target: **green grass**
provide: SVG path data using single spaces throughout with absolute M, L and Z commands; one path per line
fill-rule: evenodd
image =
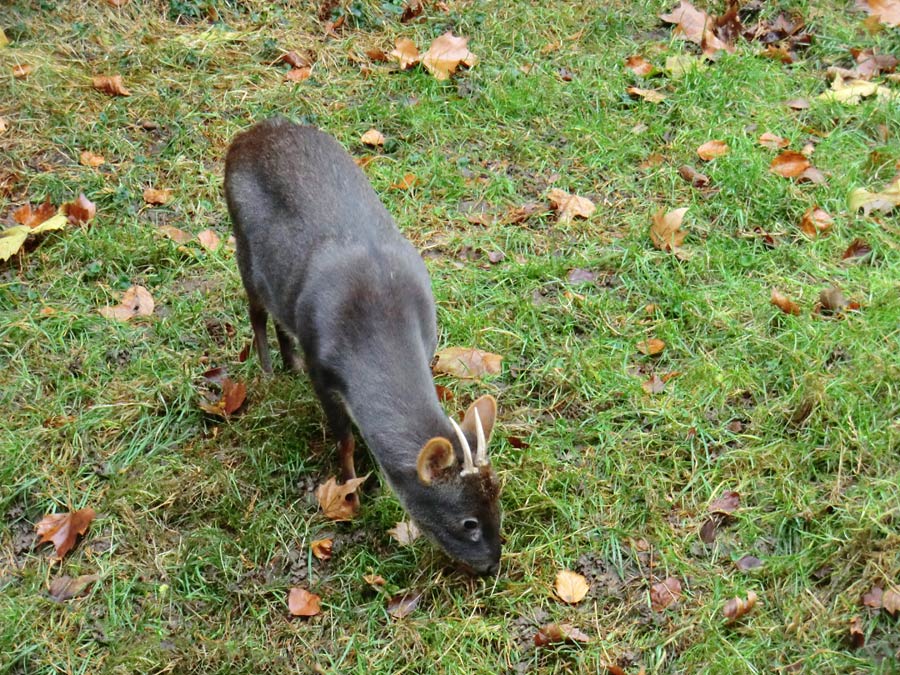
M 667 56 L 695 52 L 655 18 L 675 2 L 448 2 L 448 14 L 431 7 L 424 22 L 400 25 L 393 3 L 339 3 L 350 27 L 327 39 L 313 3 L 170 1 L 110 7 L 104 2 L 31 3 L 20 0 L 0 8 L 0 23 L 13 43 L 0 51 L 3 171 L 15 171 L 19 181 L 0 196 L 0 217 L 26 201 L 69 201 L 83 191 L 99 208 L 91 227 L 54 234 L 0 270 L 0 673 L 591 673 L 617 662 L 630 673 L 898 672 L 899 618 L 861 606 L 862 592 L 900 583 L 899 230 L 896 214 L 865 217 L 845 207 L 852 187 L 881 188 L 897 171 L 900 155 L 898 105 L 868 99 L 858 106 L 814 102 L 809 111 L 789 111 L 781 102 L 825 90 L 828 65 L 850 65 L 852 46 L 897 51 L 898 29 L 870 35 L 848 3 L 773 2 L 806 17 L 815 42 L 791 67 L 762 57 L 752 43 L 681 79 L 635 77 L 622 62 L 639 52 L 661 68 Z M 222 158 L 230 138 L 255 121 L 276 113 L 321 126 L 361 157 L 360 135 L 373 125 L 389 138 L 385 152 L 365 169 L 406 235 L 428 253 L 443 345 L 474 345 L 504 355 L 504 373 L 487 383 L 452 382 L 451 414 L 484 391 L 498 396 L 502 413 L 491 456 L 504 484 L 504 559 L 498 579 L 469 579 L 424 540 L 402 549 L 385 532 L 404 515 L 394 496 L 373 478 L 358 521 L 334 525 L 321 517 L 312 492 L 338 465 L 307 379 L 261 376 L 256 358 L 237 362 L 250 334 L 237 267 L 227 247 L 211 254 L 156 236 L 157 225 L 230 231 L 221 191 Z M 449 29 L 468 38 L 481 62 L 449 82 L 367 61 L 364 50 L 409 35 L 420 45 Z M 519 224 L 469 224 L 464 203 L 482 200 L 496 213 L 543 197 L 551 185 L 593 198 L 595 217 L 561 226 L 549 212 Z M 82 543 L 59 564 L 33 542 L 33 526 L 45 513 L 86 506 L 100 514 Z M 217 364 L 248 384 L 247 410 L 224 424 L 208 418 L 197 407 L 198 375 Z M 774 152 L 756 144 L 763 130 L 789 138 L 793 150 L 815 140 L 814 164 L 828 175 L 827 185 L 797 184 L 767 171 Z M 648 232 L 653 212 L 689 205 L 685 262 L 653 248 Z M 153 318 L 112 324 L 96 311 L 134 283 L 148 287 L 158 304 Z M 709 503 L 727 488 L 741 493 L 741 509 L 709 547 L 697 537 Z M 570 622 L 592 637 L 591 644 L 535 649 L 531 640 L 539 624 Z M 588 599 L 571 608 L 550 597 L 554 576 L 561 567 L 584 573 L 592 583 Z M 61 574 L 100 574 L 88 595 L 59 605 L 46 597 L 49 580 Z M 274 59 L 289 48 L 317 54 L 311 80 L 287 84 Z M 296 584 L 322 595 L 324 612 L 309 620 L 287 618 L 286 591 Z M 835 284 L 862 308 L 837 319 L 812 313 L 818 293 Z M 651 612 L 647 589 L 668 575 L 682 580 L 682 600 L 663 612 Z M 814 241 L 799 233 L 799 216 L 816 203 L 836 218 L 832 232 Z M 425 591 L 418 609 L 401 621 L 386 615 L 386 596 L 409 588 Z M 761 601 L 745 619 L 729 627 L 720 612 L 727 599 L 752 590 Z M 132 96 L 112 99 L 90 89 L 91 75 L 121 72 Z M 841 253 L 856 236 L 869 241 L 875 254 L 862 264 L 841 262 Z M 685 162 L 707 173 L 715 190 L 696 191 L 677 175 Z M 694 148 L 715 137 L 730 144 L 728 156 L 702 164 Z M 768 302 L 773 285 L 802 305 L 800 316 L 783 315 Z M 309 541 L 329 534 L 335 538 L 334 558 L 323 563 L 310 556 Z M 668 98 L 657 106 L 625 94 L 631 84 L 661 88 Z M 140 197 L 147 185 L 172 189 L 172 203 L 149 209 Z M 639 386 L 652 373 L 680 373 L 652 397 Z M 650 336 L 666 341 L 660 357 L 643 357 L 634 346 Z M 565 277 L 572 268 L 592 269 L 604 282 L 572 284 Z M 82 149 L 105 155 L 108 164 L 92 170 L 77 162 Z M 747 553 L 763 559 L 763 568 L 743 574 L 732 563 Z M 860 616 L 867 645 L 851 649 L 848 626 Z M 406 193 L 389 187 L 410 171 L 420 182 Z M 755 227 L 780 235 L 774 249 L 752 234 Z M 376 594 L 362 578 L 383 575 L 388 589 Z M 9 76 L 17 62 L 36 66 L 25 80 Z M 225 42 L 202 39 L 225 29 L 241 33 Z M 499 264 L 487 263 L 490 250 L 506 254 Z

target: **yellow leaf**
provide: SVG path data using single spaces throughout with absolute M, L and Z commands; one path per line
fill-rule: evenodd
M 560 600 L 569 604 L 576 604 L 583 600 L 589 589 L 589 584 L 584 576 L 575 572 L 567 570 L 562 570 L 557 573 L 555 584 L 555 591 Z
M 68 221 L 67 216 L 58 213 L 30 230 L 30 234 L 36 234 L 48 231 L 61 229 L 65 227 Z
M 426 53 L 422 55 L 421 61 L 424 67 L 439 80 L 447 80 L 456 70 L 460 63 L 472 68 L 477 61 L 477 57 L 467 48 L 468 38 L 454 36 L 451 32 L 447 32 L 434 40 Z
M 5 261 L 17 253 L 27 238 L 31 229 L 26 226 L 21 225 L 12 227 L 0 232 L 0 261 Z
M 368 475 L 363 477 L 351 479 L 339 485 L 333 476 L 323 484 L 319 485 L 316 491 L 316 497 L 326 517 L 335 521 L 349 521 L 356 515 L 358 500 L 354 498 L 357 488 L 363 484 L 368 477 Z

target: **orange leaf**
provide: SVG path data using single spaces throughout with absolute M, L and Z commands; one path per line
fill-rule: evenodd
M 626 58 L 626 67 L 639 76 L 647 76 L 653 72 L 654 68 L 642 55 L 634 55 Z
M 37 534 L 40 538 L 38 543 L 53 542 L 58 559 L 64 557 L 75 544 L 78 536 L 84 534 L 95 517 L 95 512 L 91 507 L 62 514 L 48 514 L 37 524 L 36 529 Z
M 821 234 L 825 233 L 833 226 L 833 218 L 825 211 L 817 206 L 813 206 L 804 213 L 801 219 L 800 226 L 801 231 L 809 237 L 814 238 Z
M 772 288 L 771 293 L 770 302 L 786 314 L 799 315 L 801 311 L 799 306 L 775 288 Z
M 120 321 L 127 321 L 137 316 L 148 316 L 152 314 L 155 306 L 154 300 L 147 289 L 141 286 L 132 286 L 125 292 L 119 305 L 103 307 L 99 309 L 100 314 L 109 319 Z
M 653 222 L 650 229 L 650 236 L 654 246 L 660 250 L 677 253 L 687 234 L 688 233 L 680 229 L 688 207 L 684 207 L 664 213 L 661 209 L 653 215 Z
M 86 224 L 93 218 L 96 212 L 96 205 L 87 199 L 83 193 L 73 202 L 64 204 L 63 211 L 68 217 L 69 222 L 76 224 Z
M 900 1 L 896 0 L 857 0 L 857 7 L 866 11 L 874 18 L 887 25 L 896 27 L 900 25 Z
M 172 226 L 164 225 L 157 229 L 162 235 L 174 241 L 179 244 L 184 244 L 192 239 L 192 235 L 178 228 Z
M 703 144 L 697 148 L 697 153 L 700 158 L 706 161 L 728 154 L 730 148 L 724 141 L 718 140 L 712 140 Z
M 401 37 L 396 39 L 395 47 L 388 56 L 399 63 L 401 69 L 405 70 L 420 62 L 421 57 L 414 42 L 410 39 Z
M 219 248 L 220 244 L 220 237 L 211 229 L 206 229 L 197 234 L 197 238 L 202 248 L 210 252 L 213 252 Z
M 677 578 L 669 577 L 662 582 L 654 584 L 650 589 L 650 593 L 651 609 L 658 612 L 664 610 L 679 599 L 681 595 L 681 583 Z
M 502 356 L 472 348 L 448 347 L 436 353 L 436 361 L 431 368 L 435 374 L 444 374 L 463 379 L 477 379 L 485 375 L 493 375 L 501 373 L 501 366 Z
M 628 86 L 625 91 L 630 95 L 641 98 L 651 103 L 659 103 L 666 99 L 666 95 L 657 90 Z
M 588 218 L 594 213 L 596 206 L 589 199 L 569 193 L 563 190 L 557 188 L 553 188 L 547 193 L 548 198 L 558 212 L 558 223 L 569 223 L 577 217 L 584 218 Z
M 31 64 L 18 64 L 12 67 L 12 74 L 14 78 L 19 79 L 24 79 L 33 72 L 34 68 Z
M 791 178 L 801 176 L 811 165 L 807 157 L 798 152 L 789 150 L 782 153 L 775 158 L 771 163 L 769 169 L 772 172 L 782 176 Z
M 655 374 L 653 374 L 650 378 L 642 383 L 641 386 L 644 391 L 649 394 L 657 394 L 662 392 L 665 388 L 665 381 Z
M 391 189 L 403 190 L 405 191 L 410 189 L 419 181 L 414 173 L 407 173 L 398 181 L 390 185 Z
M 384 135 L 379 131 L 377 129 L 371 128 L 361 136 L 360 140 L 363 144 L 375 147 L 384 145 L 385 139 Z
M 892 616 L 900 612 L 900 592 L 892 588 L 883 592 L 882 599 L 882 608 Z
M 311 68 L 307 66 L 296 68 L 290 69 L 284 76 L 284 80 L 291 82 L 301 82 L 310 78 L 311 74 Z
M 692 187 L 700 188 L 707 187 L 710 181 L 709 177 L 704 174 L 699 172 L 691 166 L 686 164 L 679 167 L 679 175 L 685 180 L 691 183 Z
M 708 16 L 706 12 L 696 9 L 688 0 L 682 0 L 679 6 L 670 13 L 659 16 L 663 21 L 675 24 L 674 34 L 701 46 L 704 54 L 709 58 L 713 59 L 718 51 L 723 50 L 733 51 L 733 47 L 719 39 L 713 31 L 715 23 L 712 17 Z
M 636 348 L 641 354 L 653 356 L 661 353 L 665 348 L 665 342 L 656 338 L 652 338 L 645 341 L 638 342 Z
M 82 165 L 95 168 L 105 163 L 105 158 L 102 156 L 84 149 L 80 154 L 79 160 Z
M 428 50 L 421 56 L 422 65 L 439 80 L 447 80 L 461 64 L 471 68 L 477 61 L 477 57 L 467 49 L 468 38 L 454 36 L 451 32 L 447 32 L 434 40 Z
M 772 149 L 778 149 L 786 147 L 789 143 L 789 140 L 783 138 L 769 132 L 764 132 L 759 138 L 759 145 Z
M 92 83 L 93 88 L 104 93 L 115 96 L 129 96 L 131 92 L 126 88 L 121 75 L 113 75 L 109 76 L 93 76 Z
M 47 200 L 39 206 L 36 210 L 32 210 L 31 205 L 27 203 L 14 211 L 12 215 L 13 220 L 22 225 L 32 228 L 36 227 L 57 213 L 58 209 Z
M 586 643 L 590 642 L 590 638 L 584 633 L 570 624 L 558 624 L 554 623 L 541 626 L 533 638 L 534 645 L 537 647 L 543 647 L 550 644 L 563 642 L 580 643 Z
M 321 600 L 320 596 L 298 587 L 290 588 L 288 599 L 288 608 L 291 615 L 307 617 L 314 616 L 321 612 L 320 604 Z
M 156 205 L 162 205 L 168 202 L 171 197 L 171 191 L 167 189 L 157 189 L 149 187 L 144 189 L 143 194 L 143 199 L 147 204 Z
M 350 521 L 357 515 L 358 501 L 355 497 L 357 488 L 361 486 L 369 476 L 351 479 L 342 484 L 338 484 L 333 476 L 317 487 L 316 496 L 325 516 L 334 521 Z
M 302 55 L 295 51 L 290 51 L 283 54 L 278 60 L 280 62 L 288 64 L 293 69 L 300 69 L 307 68 L 313 64 L 311 60 L 306 54 Z
M 758 599 L 757 594 L 752 590 L 748 592 L 746 601 L 738 596 L 727 601 L 723 609 L 723 613 L 727 620 L 726 623 L 731 623 L 738 620 L 752 610 L 756 604 Z
M 583 575 L 567 570 L 562 570 L 557 573 L 555 584 L 555 590 L 557 597 L 564 602 L 570 604 L 576 604 L 582 601 L 586 595 L 589 589 L 589 585 L 586 579 Z
M 332 557 L 333 545 L 333 539 L 329 538 L 313 540 L 310 545 L 311 551 L 316 558 L 322 560 L 328 560 Z
M 871 246 L 864 240 L 860 238 L 855 238 L 842 255 L 842 259 L 845 260 L 853 258 L 863 258 L 869 255 L 872 251 Z

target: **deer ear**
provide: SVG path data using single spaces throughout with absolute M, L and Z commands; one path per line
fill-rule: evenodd
M 490 395 L 484 395 L 472 403 L 466 412 L 461 427 L 471 437 L 475 437 L 477 433 L 475 417 L 475 410 L 477 409 L 484 433 L 486 442 L 489 443 L 496 418 L 497 412 L 497 403 L 495 398 Z
M 441 437 L 436 437 L 429 440 L 420 451 L 417 461 L 417 471 L 419 479 L 424 485 L 431 485 L 434 479 L 439 477 L 455 463 L 455 456 L 452 445 L 448 439 Z

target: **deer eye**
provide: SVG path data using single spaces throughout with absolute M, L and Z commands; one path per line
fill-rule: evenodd
M 479 526 L 478 520 L 473 518 L 467 518 L 462 521 L 463 527 L 467 530 L 472 531 L 478 528 Z

